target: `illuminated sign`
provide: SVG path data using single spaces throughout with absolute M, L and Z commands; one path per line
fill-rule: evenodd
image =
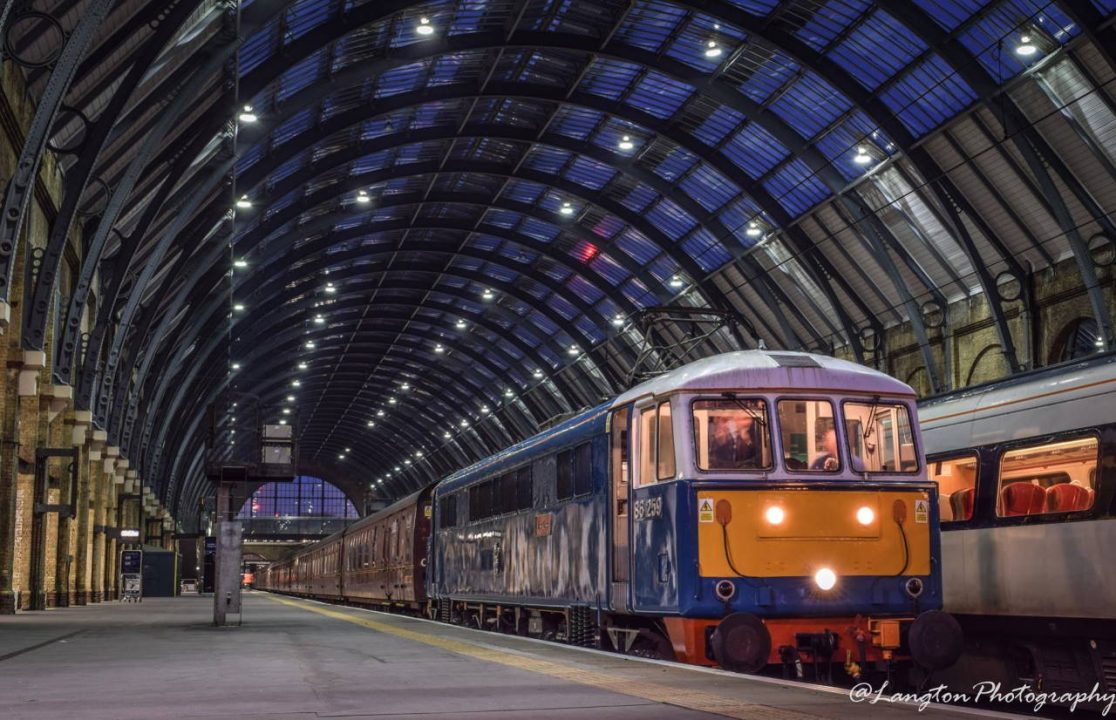
M 119 534 L 121 538 L 130 538 L 134 539 L 140 537 L 140 531 L 137 529 L 121 529 Z

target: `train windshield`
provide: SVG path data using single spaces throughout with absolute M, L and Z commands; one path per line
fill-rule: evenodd
M 854 472 L 881 473 L 912 473 L 918 471 L 918 463 L 909 411 L 905 404 L 892 401 L 877 400 L 869 402 L 851 401 L 843 403 L 844 418 Z
M 771 444 L 766 403 L 761 399 L 733 399 L 697 400 L 693 402 L 694 436 L 698 469 L 705 471 L 730 470 L 769 470 L 772 466 Z

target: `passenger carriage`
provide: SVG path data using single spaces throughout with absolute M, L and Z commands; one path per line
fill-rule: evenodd
M 1116 545 L 1116 353 L 1014 377 L 923 402 L 919 409 L 931 477 L 940 485 L 945 607 L 959 618 L 971 643 L 957 674 L 1014 685 L 1024 681 L 1051 690 L 1091 690 L 1095 684 L 1116 692 L 1116 579 L 1111 558 Z

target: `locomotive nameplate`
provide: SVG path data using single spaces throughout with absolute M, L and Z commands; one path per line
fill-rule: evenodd
M 551 535 L 552 531 L 552 526 L 553 516 L 550 512 L 545 514 L 540 514 L 535 516 L 535 537 L 546 537 Z
M 633 520 L 640 521 L 658 518 L 662 517 L 662 506 L 663 498 L 661 496 L 640 499 L 636 500 L 633 505 Z

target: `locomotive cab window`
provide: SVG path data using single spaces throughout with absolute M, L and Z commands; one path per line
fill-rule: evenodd
M 997 511 L 999 517 L 1013 517 L 1064 512 L 1085 511 L 1093 506 L 1095 495 L 1095 481 L 1099 444 L 1096 437 L 1064 438 L 1038 445 L 1031 445 L 1010 449 L 1001 455 Z
M 798 472 L 839 472 L 842 466 L 833 406 L 828 400 L 811 400 L 783 399 L 778 402 L 777 409 L 785 465 L 788 470 Z
M 844 402 L 843 407 L 847 437 L 851 456 L 850 463 L 854 472 L 881 473 L 913 473 L 919 470 L 908 406 L 902 403 L 876 399 L 868 402 Z
M 645 485 L 674 478 L 676 474 L 675 448 L 670 401 L 664 401 L 655 406 L 649 407 L 641 411 L 640 422 L 639 452 L 640 456 L 638 484 Z
M 930 478 L 939 484 L 939 510 L 940 520 L 944 523 L 966 521 L 972 519 L 975 499 L 978 465 L 978 458 L 974 453 L 959 457 L 929 461 L 928 473 Z
M 694 438 L 697 465 L 700 470 L 707 471 L 736 470 L 768 470 L 773 466 L 766 403 L 761 399 L 713 400 L 696 400 L 692 405 Z

